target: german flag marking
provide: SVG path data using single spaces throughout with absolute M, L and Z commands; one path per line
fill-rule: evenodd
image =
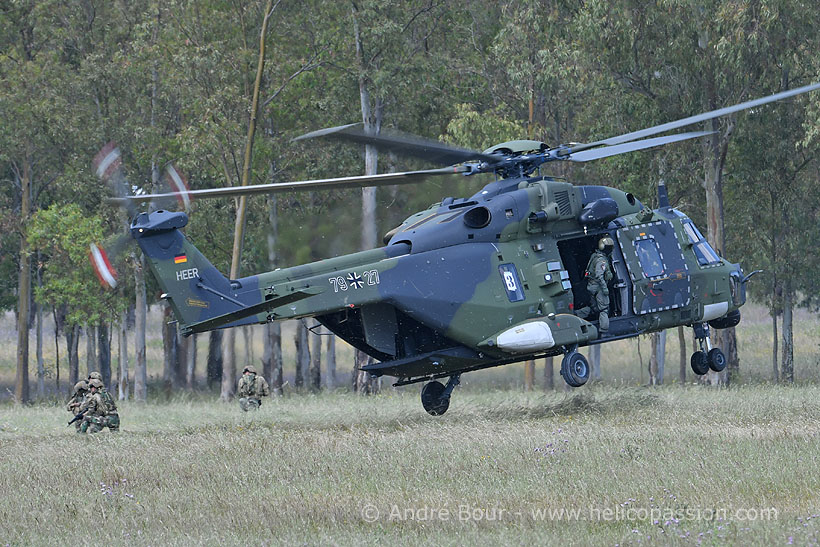
M 184 254 L 180 255 L 175 255 L 174 260 L 175 264 L 187 263 L 187 256 Z

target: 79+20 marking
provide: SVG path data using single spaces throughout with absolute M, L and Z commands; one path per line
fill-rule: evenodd
M 366 285 L 372 286 L 380 283 L 379 274 L 377 270 L 368 270 L 360 274 L 352 272 L 346 276 L 334 276 L 327 279 L 333 288 L 335 293 L 342 291 L 346 291 L 350 289 L 359 289 Z

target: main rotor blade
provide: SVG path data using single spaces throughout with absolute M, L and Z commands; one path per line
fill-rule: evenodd
M 293 191 L 304 191 L 318 189 L 383 186 L 390 185 L 416 183 L 429 176 L 448 175 L 466 172 L 467 167 L 457 166 L 428 170 L 335 178 L 303 181 L 274 183 L 239 187 L 233 187 L 193 190 L 189 191 L 188 196 L 197 198 L 231 197 L 245 195 L 264 194 Z M 150 194 L 108 199 L 109 202 L 118 204 L 146 202 L 171 198 L 177 194 Z
M 814 90 L 820 89 L 820 83 L 812 84 L 753 100 L 674 121 L 599 141 L 585 144 L 569 149 L 571 155 L 580 151 L 607 145 L 614 145 L 638 139 L 694 124 L 700 122 L 731 114 L 740 111 L 784 99 Z
M 584 162 L 616 155 L 659 146 L 674 142 L 700 137 L 712 134 L 715 132 L 704 131 L 699 132 L 692 132 L 653 138 L 611 146 L 597 148 L 595 149 L 572 153 L 566 159 L 569 161 Z
M 439 142 L 393 131 L 383 131 L 379 134 L 372 135 L 365 132 L 361 123 L 357 123 L 319 130 L 294 138 L 293 141 L 297 141 L 318 138 L 329 138 L 354 142 L 367 145 L 372 145 L 380 149 L 420 158 L 430 162 L 442 165 L 451 165 L 473 160 L 478 160 L 494 164 L 504 158 L 494 155 L 486 154 L 473 150 L 452 146 Z

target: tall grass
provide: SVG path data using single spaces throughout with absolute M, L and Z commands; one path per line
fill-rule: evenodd
M 820 387 L 751 386 L 716 390 L 696 386 L 616 389 L 598 385 L 571 394 L 457 390 L 447 415 L 435 419 L 423 413 L 416 393 L 389 392 L 371 398 L 337 393 L 267 401 L 257 414 L 242 414 L 237 407 L 185 399 L 157 405 L 121 404 L 122 433 L 79 436 L 64 425 L 70 415 L 56 407 L 0 408 L 0 544 L 384 544 L 594 544 L 655 543 L 816 544 L 820 538 Z

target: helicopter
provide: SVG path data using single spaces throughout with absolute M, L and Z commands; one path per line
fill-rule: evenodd
M 568 385 L 579 388 L 589 380 L 590 366 L 578 348 L 637 336 L 682 325 L 692 327 L 699 346 L 689 361 L 696 375 L 726 368 L 724 352 L 710 344 L 710 328 L 731 328 L 739 323 L 751 274 L 718 255 L 688 216 L 670 205 L 664 184 L 659 184 L 657 209 L 649 208 L 633 195 L 612 187 L 578 185 L 539 173 L 541 165 L 555 161 L 589 161 L 709 135 L 700 131 L 653 137 L 658 134 L 818 89 L 817 83 L 596 142 L 551 147 L 534 140 L 509 141 L 480 152 L 400 133 L 369 134 L 359 123 L 315 131 L 294 139 L 332 138 L 412 155 L 446 167 L 417 171 L 211 189 L 186 190 L 116 198 L 111 201 L 128 206 L 185 195 L 185 199 L 236 196 L 298 190 L 410 183 L 438 175 L 493 173 L 497 178 L 469 197 L 448 197 L 409 217 L 383 237 L 384 247 L 231 280 L 221 274 L 181 231 L 189 221 L 186 213 L 160 210 L 135 214 L 129 232 L 141 248 L 172 309 L 182 335 L 273 321 L 310 317 L 375 361 L 360 368 L 375 376 L 394 376 L 396 386 L 423 382 L 420 399 L 425 410 L 434 417 L 448 411 L 452 392 L 464 373 L 537 358 L 562 355 L 561 374 Z M 586 320 L 575 313 L 591 300 L 584 277 L 587 261 L 604 235 L 616 242 L 609 258 L 614 277 L 610 283 L 609 328 L 604 331 L 594 318 Z M 102 166 L 118 162 L 117 150 L 100 159 Z

